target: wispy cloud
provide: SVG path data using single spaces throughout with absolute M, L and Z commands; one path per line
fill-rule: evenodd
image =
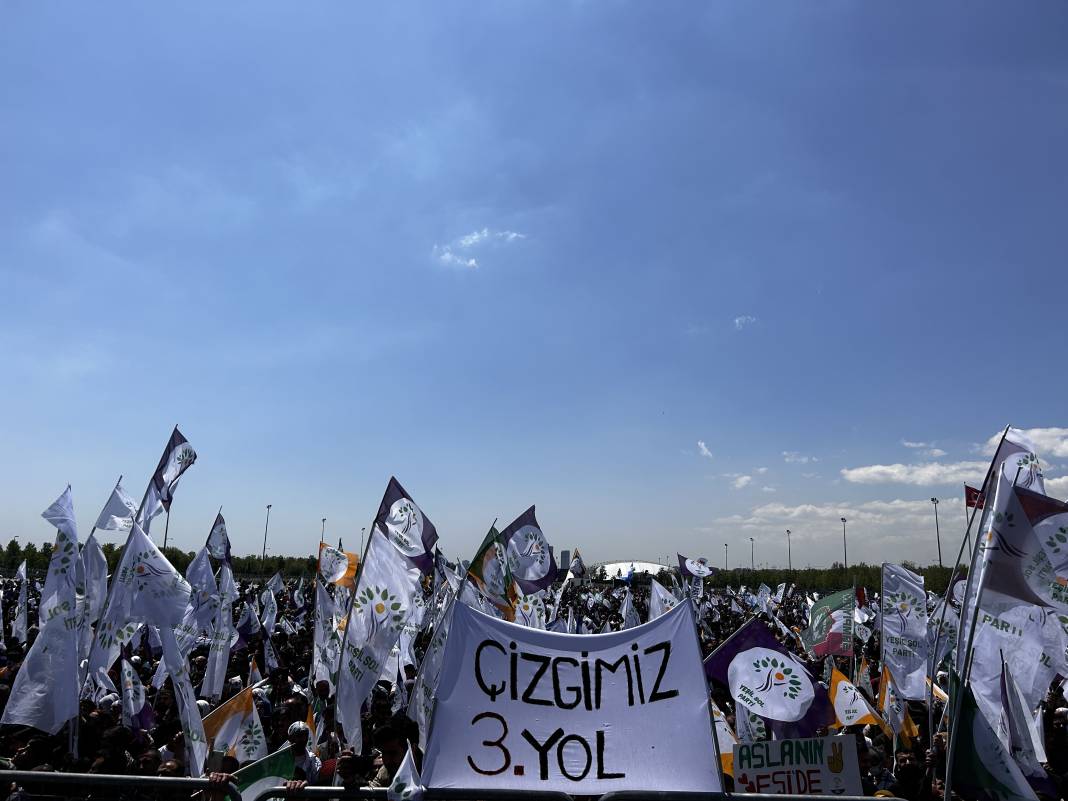
M 783 451 L 782 455 L 786 463 L 792 463 L 805 464 L 817 462 L 817 458 L 813 456 L 804 455 L 796 451 Z
M 469 269 L 476 269 L 481 265 L 473 252 L 483 250 L 488 246 L 497 243 L 507 245 L 527 238 L 526 234 L 508 230 L 495 231 L 488 228 L 482 228 L 459 237 L 444 245 L 435 244 L 432 250 L 433 257 L 440 263 L 450 267 Z
M 965 461 L 948 463 L 894 464 L 883 465 L 879 464 L 850 468 L 845 468 L 840 471 L 843 478 L 850 483 L 867 484 L 894 483 L 916 485 L 944 485 L 978 481 L 982 479 L 988 466 L 986 462 L 976 461 Z
M 767 467 L 757 467 L 754 472 L 761 475 L 765 474 L 769 471 Z
M 734 478 L 732 486 L 736 489 L 740 489 L 745 487 L 750 484 L 752 480 L 752 476 L 746 475 L 741 475 Z
M 947 455 L 946 451 L 935 446 L 934 442 L 912 441 L 903 439 L 900 444 L 907 448 L 915 450 L 920 450 L 920 455 L 929 458 L 939 458 Z
M 697 443 L 698 450 L 700 455 L 704 457 L 709 459 L 713 459 L 714 457 L 712 453 L 708 448 L 703 440 L 698 440 Z
M 765 493 L 776 493 L 776 488 L 766 485 L 761 487 L 761 491 Z
M 736 330 L 741 330 L 758 322 L 758 318 L 751 315 L 741 315 L 734 318 L 733 323 Z

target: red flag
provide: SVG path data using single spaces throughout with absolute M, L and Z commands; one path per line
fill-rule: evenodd
M 856 601 L 859 607 L 867 607 L 867 601 L 865 589 L 861 586 L 856 588 Z
M 965 498 L 967 507 L 982 509 L 984 507 L 985 497 L 982 491 L 965 484 Z

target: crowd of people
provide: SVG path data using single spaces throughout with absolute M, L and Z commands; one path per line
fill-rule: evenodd
M 406 704 L 416 677 L 416 665 L 406 665 L 404 679 L 378 681 L 363 709 L 361 749 L 342 747 L 353 740 L 336 721 L 330 681 L 311 679 L 314 610 L 296 601 L 313 593 L 293 593 L 297 580 L 289 579 L 278 597 L 278 624 L 272 632 L 257 632 L 232 651 L 221 704 L 250 685 L 254 666 L 265 666 L 264 638 L 269 636 L 277 664 L 256 683 L 252 692 L 270 752 L 289 746 L 294 756 L 293 784 L 388 787 L 410 748 L 418 767 L 422 752 L 418 726 L 407 715 Z M 51 736 L 34 729 L 8 726 L 0 731 L 0 764 L 4 769 L 172 777 L 190 775 L 182 726 L 169 678 L 158 690 L 152 684 L 162 653 L 145 630 L 126 647 L 124 656 L 139 674 L 153 713 L 149 726 L 123 725 L 121 697 L 114 693 L 83 699 L 76 725 Z M 835 730 L 830 719 L 823 733 L 855 737 L 864 794 L 928 801 L 943 797 L 946 765 L 946 740 L 940 705 L 930 717 L 924 704 L 914 704 L 910 713 L 920 733 L 907 742 L 872 724 Z M 623 599 L 628 596 L 641 622 L 648 618 L 649 584 L 639 577 L 627 582 L 569 582 L 565 587 L 557 610 L 570 610 L 579 631 L 592 633 L 624 627 Z M 698 600 L 700 645 L 706 657 L 757 612 L 737 598 L 708 591 Z M 1068 790 L 1068 710 L 1058 688 L 1053 686 L 1043 705 L 1048 771 L 1062 799 Z M 809 658 L 788 630 L 799 631 L 809 624 L 805 592 L 796 589 L 778 602 L 775 614 L 783 626 L 772 627 L 781 644 L 799 657 L 815 678 L 827 681 L 828 661 Z M 10 633 L 17 590 L 9 580 L 3 590 L 5 648 L 0 655 L 0 707 L 6 705 L 14 677 L 38 630 L 31 625 L 25 644 Z M 855 657 L 834 657 L 837 668 L 855 680 L 857 662 L 871 666 L 869 675 L 856 682 L 864 692 L 878 693 L 879 633 L 875 630 L 865 643 L 857 640 Z M 206 769 L 221 782 L 242 767 L 233 755 L 212 752 Z M 735 730 L 735 705 L 727 687 L 711 681 L 710 695 Z M 189 657 L 192 686 L 199 687 L 208 662 L 206 646 L 197 646 Z M 244 598 L 253 599 L 262 589 L 262 580 L 242 580 L 238 587 Z M 430 632 L 424 631 L 415 641 L 416 660 L 424 652 Z M 201 716 L 207 715 L 217 704 L 198 700 Z M 30 592 L 30 620 L 36 619 L 34 592 Z M 111 672 L 115 687 L 121 686 L 116 666 Z M 316 721 L 317 742 L 306 721 Z M 936 723 L 934 735 L 929 729 L 929 719 Z

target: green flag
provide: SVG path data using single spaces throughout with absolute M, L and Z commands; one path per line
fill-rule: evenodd
M 243 797 L 254 798 L 263 790 L 279 786 L 293 778 L 294 768 L 294 760 L 291 746 L 287 743 L 283 748 L 269 755 L 238 770 L 234 775 L 235 782 Z
M 989 801 L 1037 801 L 1037 797 L 1018 766 L 978 707 L 971 689 L 964 686 L 959 719 L 953 725 L 960 728 L 956 735 L 951 788 L 962 796 Z M 950 690 L 954 694 L 961 690 L 955 674 Z
M 847 589 L 829 595 L 815 602 L 810 613 L 810 627 L 801 633 L 802 642 L 806 649 L 818 657 L 832 655 L 853 656 L 853 633 L 855 602 L 855 590 Z
M 495 527 L 491 527 L 469 567 L 469 577 L 483 594 L 496 606 L 504 612 L 507 619 L 513 619 L 511 589 L 512 583 L 504 548 L 498 531 Z

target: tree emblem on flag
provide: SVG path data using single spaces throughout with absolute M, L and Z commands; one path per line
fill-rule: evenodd
M 186 469 L 195 461 L 196 457 L 195 451 L 190 446 L 186 446 L 181 449 L 176 456 L 176 461 L 182 470 Z
M 1052 533 L 1047 540 L 1046 544 L 1053 553 L 1060 553 L 1062 548 L 1068 543 L 1068 527 L 1062 526 Z
M 535 580 L 544 576 L 548 567 L 548 545 L 541 531 L 534 526 L 528 525 L 519 529 L 510 539 L 508 547 L 508 563 L 512 574 L 528 580 Z
M 1025 488 L 1032 486 L 1039 479 L 1043 478 L 1043 474 L 1040 462 L 1036 454 L 1032 452 L 1028 452 L 1020 455 L 1016 462 L 1020 478 L 1014 483 Z
M 250 717 L 243 728 L 239 743 L 239 747 L 244 756 L 243 761 L 253 758 L 258 754 L 265 741 L 264 740 L 262 728 Z
M 801 691 L 801 683 L 794 670 L 786 662 L 775 657 L 766 657 L 753 662 L 753 667 L 758 671 L 758 675 L 766 670 L 763 682 L 755 689 L 759 692 L 765 693 L 782 688 L 783 698 L 796 699 Z
M 136 632 L 136 625 L 132 622 L 120 623 L 114 620 L 110 620 L 103 623 L 100 629 L 98 641 L 103 648 L 107 649 L 117 644 L 122 645 L 131 640 Z
M 400 602 L 387 588 L 375 586 L 365 588 L 357 595 L 353 602 L 353 608 L 362 614 L 365 608 L 369 610 L 368 621 L 368 640 L 372 639 L 379 630 L 384 627 L 398 631 L 403 627 L 404 617 L 404 611 Z
M 884 615 L 896 614 L 901 618 L 903 626 L 914 610 L 919 608 L 921 600 L 905 590 L 885 592 L 882 601 L 882 611 Z

